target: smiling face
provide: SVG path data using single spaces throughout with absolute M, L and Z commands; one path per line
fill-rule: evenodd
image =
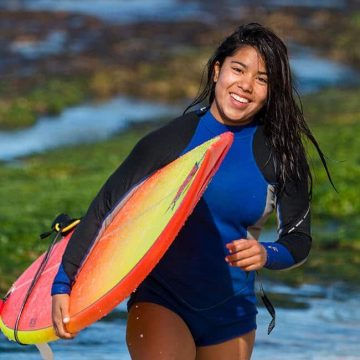
M 250 46 L 245 46 L 237 50 L 234 55 L 226 58 L 222 65 L 216 63 L 214 68 L 215 96 L 214 100 L 211 105 L 210 110 L 214 117 L 220 122 L 226 125 L 244 125 L 252 121 L 254 117 L 262 108 L 266 102 L 268 91 L 268 79 L 265 64 L 261 56 L 256 49 Z

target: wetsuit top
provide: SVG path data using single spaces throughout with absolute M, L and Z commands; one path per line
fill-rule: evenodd
M 274 163 L 264 135 L 262 125 L 255 121 L 245 126 L 226 126 L 217 121 L 210 112 L 202 110 L 184 115 L 141 139 L 127 158 L 107 181 L 90 206 L 88 212 L 76 229 L 65 251 L 61 265 L 53 285 L 52 294 L 68 293 L 84 258 L 95 240 L 103 222 L 127 192 L 135 185 L 158 169 L 207 140 L 226 131 L 231 131 L 234 135 L 234 142 L 220 167 L 191 215 L 167 252 L 150 275 L 186 299 L 187 289 L 192 286 L 198 294 L 193 305 L 203 307 L 211 306 L 246 288 L 252 291 L 254 274 L 244 272 L 240 268 L 229 266 L 225 261 L 225 256 L 229 254 L 224 245 L 234 240 L 244 238 L 258 238 L 264 222 L 273 209 L 277 210 L 279 238 L 274 242 L 262 244 L 267 252 L 267 261 L 265 267 L 271 269 L 283 269 L 298 265 L 306 260 L 311 246 L 309 201 L 307 182 L 295 184 L 287 183 L 284 190 L 277 199 L 275 195 L 276 175 Z

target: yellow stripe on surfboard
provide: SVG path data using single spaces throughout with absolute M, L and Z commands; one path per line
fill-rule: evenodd
M 23 343 L 28 344 L 38 344 L 45 343 L 59 339 L 55 334 L 53 326 L 39 330 L 31 331 L 18 331 L 17 335 L 19 340 Z M 0 316 L 0 327 L 3 333 L 8 339 L 12 341 L 16 341 L 14 335 L 14 329 L 9 328 L 5 325 Z

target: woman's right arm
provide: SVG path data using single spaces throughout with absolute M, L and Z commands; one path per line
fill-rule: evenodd
M 69 298 L 70 298 L 68 294 L 57 294 L 52 297 L 52 319 L 55 332 L 57 336 L 63 339 L 70 339 L 75 338 L 76 334 L 69 333 L 66 329 L 66 324 L 70 321 L 69 312 Z

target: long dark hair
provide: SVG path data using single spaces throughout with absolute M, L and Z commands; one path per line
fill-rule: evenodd
M 232 55 L 243 46 L 251 46 L 257 50 L 264 60 L 268 76 L 268 96 L 267 101 L 263 108 L 255 117 L 264 125 L 264 132 L 268 142 L 277 172 L 277 183 L 276 190 L 278 194 L 282 192 L 286 182 L 291 181 L 297 183 L 305 178 L 309 181 L 309 194 L 311 198 L 312 186 L 312 177 L 306 158 L 306 153 L 302 140 L 304 136 L 312 142 L 318 153 L 331 183 L 332 182 L 323 153 L 305 121 L 300 100 L 299 105 L 294 98 L 294 93 L 298 94 L 293 86 L 286 45 L 273 31 L 257 23 L 250 23 L 240 27 L 223 41 L 208 61 L 205 71 L 207 70 L 207 80 L 198 95 L 185 111 L 208 100 L 210 106 L 215 96 L 214 67 L 217 61 L 221 66 L 227 57 Z

